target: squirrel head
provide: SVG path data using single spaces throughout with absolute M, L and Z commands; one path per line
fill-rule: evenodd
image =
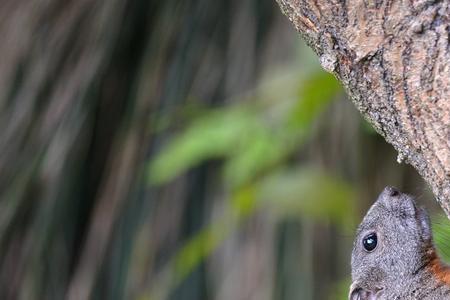
M 433 248 L 431 226 L 427 212 L 416 204 L 412 196 L 399 192 L 396 188 L 386 187 L 372 206 L 359 226 L 353 248 L 351 261 L 352 275 L 352 283 L 349 296 L 350 300 L 380 299 L 385 292 L 391 290 L 401 290 L 404 285 L 408 285 L 426 265 L 426 258 L 431 255 Z

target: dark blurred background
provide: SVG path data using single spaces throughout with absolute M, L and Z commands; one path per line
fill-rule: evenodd
M 2 0 L 0 4 L 0 224 L 0 299 L 108 299 L 241 300 L 346 299 L 349 282 L 349 262 L 354 230 L 366 210 L 385 185 L 394 185 L 433 204 L 432 197 L 414 170 L 397 162 L 396 153 L 360 116 L 335 79 L 321 70 L 316 57 L 303 43 L 273 0 L 167 0 L 163 1 L 141 0 Z

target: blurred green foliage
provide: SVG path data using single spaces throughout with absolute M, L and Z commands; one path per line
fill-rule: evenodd
M 151 299 L 163 299 L 162 294 L 181 281 L 225 239 L 238 226 L 241 221 L 259 209 L 267 209 L 281 220 L 292 217 L 331 220 L 345 230 L 355 225 L 349 213 L 354 204 L 355 194 L 352 187 L 340 179 L 330 175 L 317 168 L 300 164 L 289 168 L 290 162 L 308 138 L 315 121 L 342 90 L 335 78 L 326 72 L 316 72 L 303 79 L 299 72 L 294 76 L 295 80 L 284 80 L 282 85 L 275 88 L 283 98 L 274 97 L 274 84 L 263 84 L 261 88 L 245 99 L 239 99 L 236 104 L 204 111 L 191 121 L 165 145 L 151 162 L 148 171 L 149 182 L 153 185 L 159 185 L 167 183 L 188 170 L 210 159 L 220 159 L 223 163 L 223 175 L 224 185 L 230 188 L 230 199 L 228 208 L 221 219 L 212 222 L 188 241 L 168 264 L 162 273 L 161 280 L 155 283 L 149 294 Z
M 349 278 L 336 283 L 333 290 L 328 299 L 331 300 L 337 300 L 335 299 L 344 300 L 348 300 L 349 288 L 351 284 L 351 281 L 350 276 Z
M 300 86 L 299 98 L 295 105 L 291 115 L 287 117 L 291 122 L 292 129 L 305 131 L 308 130 L 311 124 L 325 106 L 335 99 L 334 97 L 337 92 L 341 91 L 341 86 L 333 76 L 325 72 L 321 72 L 314 74 Z
M 284 217 L 293 217 L 310 218 L 316 220 L 326 221 L 331 220 L 341 227 L 342 230 L 348 232 L 353 229 L 355 224 L 349 211 L 351 211 L 355 204 L 355 193 L 353 187 L 338 178 L 316 169 L 306 167 L 299 170 L 288 170 L 273 174 L 264 179 L 260 184 L 259 195 L 259 199 L 273 211 L 280 214 Z
M 334 98 L 340 89 L 336 79 L 326 72 L 318 72 L 302 82 L 296 83 L 300 87 L 294 100 L 286 107 L 287 102 L 283 99 L 268 104 L 262 96 L 256 101 L 249 101 L 218 109 L 214 109 L 206 112 L 198 118 L 192 121 L 183 132 L 173 138 L 169 144 L 161 150 L 159 155 L 151 162 L 149 169 L 149 181 L 154 184 L 161 184 L 167 182 L 188 169 L 208 159 L 217 158 L 224 158 L 224 172 L 226 182 L 232 186 L 239 186 L 251 180 L 256 176 L 278 165 L 297 149 L 304 142 L 310 131 L 310 126 L 317 117 Z M 273 111 L 281 113 L 273 116 Z
M 442 213 L 431 216 L 433 235 L 435 244 L 438 252 L 441 257 L 446 263 L 450 263 L 450 221 L 446 215 Z

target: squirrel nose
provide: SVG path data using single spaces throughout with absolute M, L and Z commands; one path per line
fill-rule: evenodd
M 395 197 L 399 195 L 400 195 L 400 191 L 397 189 L 393 187 L 388 186 L 388 187 L 385 188 L 384 191 L 385 194 L 391 197 Z

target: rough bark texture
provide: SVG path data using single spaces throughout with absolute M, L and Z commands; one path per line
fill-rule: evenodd
M 277 0 L 283 11 L 318 55 L 324 69 L 335 74 L 345 87 L 357 108 L 399 153 L 399 161 L 404 161 L 414 166 L 425 180 L 429 183 L 439 203 L 450 217 L 450 57 L 450 1 L 401 1 L 383 0 L 375 1 L 353 0 Z

